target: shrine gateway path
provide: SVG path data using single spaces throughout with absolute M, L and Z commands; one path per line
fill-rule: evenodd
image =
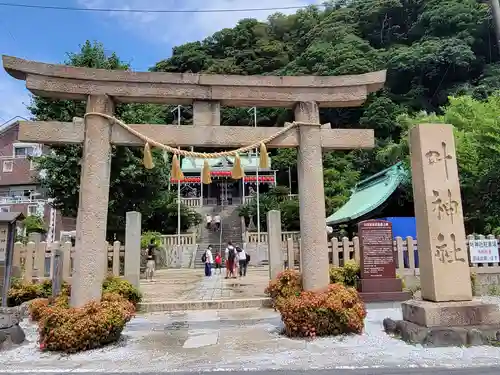
M 104 263 L 104 248 L 108 203 L 111 156 L 111 145 L 145 146 L 144 136 L 160 144 L 175 147 L 218 147 L 230 150 L 265 142 L 267 147 L 298 147 L 298 168 L 303 275 L 304 288 L 310 291 L 328 286 L 328 259 L 325 231 L 325 213 L 322 160 L 322 152 L 326 150 L 365 149 L 374 147 L 374 132 L 370 129 L 331 129 L 330 124 L 320 125 L 319 107 L 354 107 L 362 105 L 368 94 L 382 88 L 386 78 L 386 71 L 349 76 L 326 77 L 320 76 L 244 76 L 116 71 L 82 68 L 30 61 L 3 55 L 3 66 L 12 77 L 26 81 L 26 86 L 33 94 L 48 98 L 86 101 L 88 117 L 67 123 L 57 122 L 20 122 L 19 141 L 47 144 L 83 144 L 83 149 L 76 245 L 76 255 L 71 302 L 73 306 L 80 306 L 91 300 L 100 298 L 103 267 L 96 266 Z M 145 103 L 193 105 L 193 126 L 131 124 L 129 130 L 113 121 L 115 103 Z M 282 127 L 246 127 L 220 126 L 220 105 L 238 107 L 281 107 L 294 109 L 295 122 L 282 134 L 276 136 Z

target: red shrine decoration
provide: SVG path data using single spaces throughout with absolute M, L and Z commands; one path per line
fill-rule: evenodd
M 259 176 L 259 182 L 265 182 L 270 183 L 271 181 L 273 184 L 275 180 L 273 176 Z M 244 178 L 244 182 L 246 183 L 255 182 L 257 181 L 257 177 L 255 176 L 245 176 Z
M 211 171 L 211 175 L 214 176 L 231 176 L 231 171 Z
M 181 184 L 201 184 L 201 177 L 186 177 L 180 181 Z M 259 182 L 264 183 L 273 183 L 274 185 L 275 180 L 274 176 L 259 176 Z M 244 183 L 254 183 L 258 180 L 256 176 L 245 176 L 243 179 Z M 216 171 L 211 173 L 212 175 L 219 176 L 230 176 L 232 172 L 228 171 Z M 179 181 L 177 179 L 171 178 L 170 181 L 172 183 L 178 183 Z

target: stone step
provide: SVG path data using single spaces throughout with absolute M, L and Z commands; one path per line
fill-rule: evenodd
M 270 298 L 264 297 L 262 298 L 228 299 L 224 300 L 207 300 L 185 301 L 170 301 L 162 302 L 140 303 L 138 306 L 140 312 L 148 313 L 157 312 L 182 311 L 187 310 L 217 310 L 226 309 L 249 308 L 272 308 L 272 302 Z

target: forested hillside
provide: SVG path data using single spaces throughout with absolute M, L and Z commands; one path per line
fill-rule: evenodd
M 386 89 L 372 96 L 363 108 L 322 110 L 322 122 L 330 122 L 333 127 L 375 129 L 378 145 L 376 150 L 368 152 L 333 153 L 325 156 L 325 185 L 329 212 L 346 200 L 355 181 L 388 166 L 391 161 L 377 156 L 388 143 L 399 141 L 402 129 L 396 118 L 403 113 L 414 113 L 418 111 L 438 112 L 451 95 L 469 93 L 478 98 L 483 98 L 500 86 L 498 55 L 488 4 L 473 0 L 356 0 L 352 1 L 331 1 L 326 8 L 309 7 L 290 16 L 275 14 L 265 22 L 248 19 L 241 20 L 234 28 L 220 31 L 202 41 L 188 43 L 174 48 L 172 57 L 157 63 L 153 70 L 175 72 L 198 72 L 235 74 L 320 75 L 356 74 L 388 68 L 388 77 Z M 258 126 L 280 126 L 284 121 L 293 119 L 290 110 L 268 109 L 259 111 Z M 226 108 L 222 115 L 224 124 L 248 124 L 251 119 L 244 108 L 239 110 Z M 294 152 L 287 150 L 274 159 L 283 170 L 294 165 Z
M 444 113 L 449 96 L 471 95 L 467 102 L 479 108 L 481 104 L 471 99 L 483 100 L 500 87 L 500 64 L 488 2 L 473 0 L 341 0 L 328 2 L 326 7 L 309 7 L 292 15 L 274 14 L 264 23 L 251 18 L 242 20 L 233 29 L 224 29 L 203 40 L 175 47 L 171 57 L 157 63 L 152 71 L 287 75 L 330 75 L 355 74 L 384 69 L 389 70 L 385 89 L 371 96 L 363 108 L 322 110 L 322 123 L 330 122 L 333 127 L 352 128 L 374 128 L 378 147 L 370 151 L 334 152 L 324 156 L 327 209 L 329 214 L 349 197 L 350 190 L 359 179 L 377 172 L 405 156 L 406 148 L 404 137 L 415 115 L 426 120 L 420 111 Z M 497 227 L 496 213 L 485 206 L 482 195 L 491 193 L 491 174 L 479 172 L 476 165 L 476 172 L 461 180 L 465 202 L 472 202 L 465 207 L 469 229 L 485 230 Z M 58 151 L 58 155 L 45 157 L 41 162 L 42 167 L 56 169 L 52 160 L 67 166 L 58 169 L 75 172 L 54 174 L 52 180 L 44 183 L 54 195 L 64 194 L 57 204 L 69 212 L 75 209 L 77 191 L 68 191 L 63 187 L 78 181 L 77 150 L 65 148 Z M 125 209 L 119 202 L 127 199 L 130 181 L 134 182 L 130 192 L 152 183 L 153 175 L 125 166 L 133 161 L 140 162 L 139 154 L 115 150 L 114 165 L 120 166 L 121 170 L 111 192 L 113 198 L 111 210 L 121 217 Z M 118 115 L 127 121 L 160 123 L 172 121 L 170 108 L 138 105 L 121 105 Z M 101 67 L 111 65 L 126 68 L 116 56 L 104 57 L 103 46 L 86 43 L 79 54 L 73 54 L 67 63 L 78 66 Z M 56 104 L 37 98 L 32 109 L 36 118 L 66 120 L 75 115 L 82 115 L 83 108 L 67 102 Z M 293 119 L 291 111 L 277 108 L 266 108 L 258 111 L 258 126 L 279 126 Z M 288 167 L 295 168 L 296 150 L 279 150 L 273 159 L 273 166 L 282 170 L 282 183 L 287 184 Z M 246 109 L 224 108 L 222 115 L 223 125 L 248 125 L 251 118 Z M 184 108 L 182 123 L 190 123 L 192 115 L 189 108 Z M 484 179 L 482 192 L 473 189 L 480 175 Z M 485 137 L 469 142 L 468 148 L 481 146 Z M 496 123 L 498 116 L 490 112 L 486 117 Z M 473 160 L 461 150 L 462 160 Z M 460 165 L 462 175 L 465 167 Z

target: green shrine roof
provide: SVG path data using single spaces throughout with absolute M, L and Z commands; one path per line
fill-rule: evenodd
M 326 219 L 327 225 L 335 225 L 345 223 L 361 217 L 373 211 L 385 202 L 396 190 L 401 183 L 408 175 L 402 163 L 400 162 L 356 184 L 347 203 L 343 205 L 340 209 Z
M 184 157 L 181 163 L 181 170 L 184 172 L 195 172 L 199 173 L 202 169 L 204 164 L 205 159 Z M 233 166 L 234 161 L 234 157 L 229 156 L 225 157 L 211 159 L 207 159 L 211 169 L 222 170 L 231 170 Z M 241 164 L 245 171 L 256 171 L 259 164 L 259 154 L 251 153 L 253 154 L 244 154 L 240 155 Z M 271 168 L 267 169 L 258 168 L 261 171 L 268 171 L 272 170 Z M 271 166 L 271 158 L 269 157 L 270 168 Z

